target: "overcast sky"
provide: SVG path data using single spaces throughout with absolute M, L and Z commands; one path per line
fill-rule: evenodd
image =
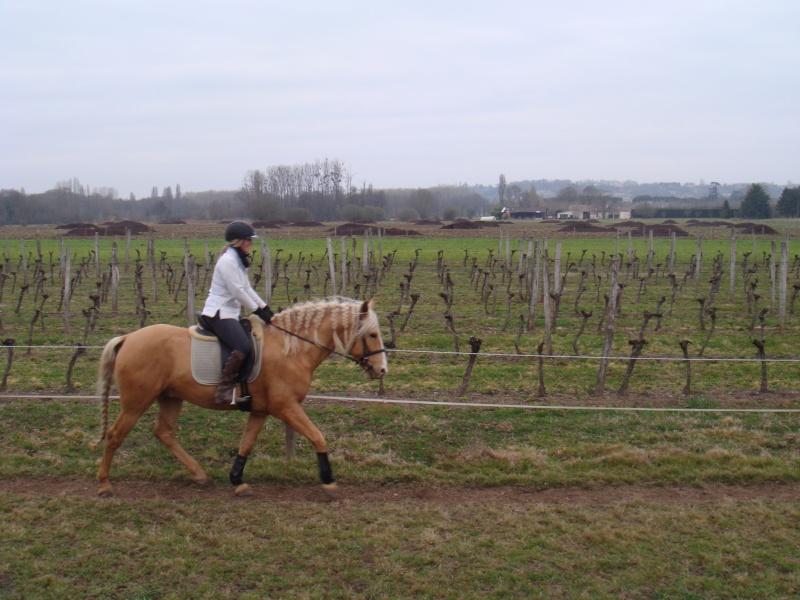
M 248 170 L 334 157 L 346 163 L 359 186 L 364 182 L 379 187 L 425 187 L 441 184 L 495 184 L 502 172 L 508 181 L 542 179 L 800 183 L 800 3 L 795 0 L 634 0 L 404 1 L 132 0 L 0 0 L 0 188 L 24 188 L 29 193 L 42 192 L 73 176 L 91 187 L 115 187 L 123 198 L 149 195 L 152 187 L 181 186 L 182 192 L 238 188 Z

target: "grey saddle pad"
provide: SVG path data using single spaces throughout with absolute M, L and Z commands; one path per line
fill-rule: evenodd
M 189 327 L 191 343 L 191 363 L 192 375 L 198 383 L 206 385 L 217 385 L 221 378 L 222 370 L 220 345 L 216 337 L 202 335 L 196 326 Z M 253 381 L 260 375 L 262 360 L 262 343 L 255 337 L 253 341 L 254 363 L 253 368 L 248 378 L 248 383 Z

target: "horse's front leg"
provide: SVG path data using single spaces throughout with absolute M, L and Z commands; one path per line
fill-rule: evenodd
M 268 416 L 266 413 L 250 413 L 239 445 L 238 454 L 230 470 L 230 481 L 232 485 L 236 486 L 234 492 L 237 496 L 250 495 L 252 492 L 247 484 L 243 482 L 244 470 L 247 459 L 253 448 L 257 438 Z
M 332 497 L 336 496 L 338 487 L 333 476 L 327 450 L 327 443 L 322 433 L 311 421 L 298 403 L 291 403 L 274 412 L 276 417 L 282 420 L 294 430 L 309 440 L 316 450 L 321 481 L 323 490 Z

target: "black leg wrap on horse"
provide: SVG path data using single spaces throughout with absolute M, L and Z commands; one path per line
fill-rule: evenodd
M 247 459 L 245 456 L 237 455 L 230 472 L 230 481 L 232 485 L 241 485 L 243 482 L 243 473 L 244 469 Z
M 318 462 L 321 480 L 323 484 L 330 484 L 335 481 L 332 474 L 332 470 L 330 464 L 327 453 L 317 453 Z

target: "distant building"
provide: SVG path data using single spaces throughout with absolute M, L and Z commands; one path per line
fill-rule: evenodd
M 631 215 L 630 209 L 623 211 L 616 207 L 606 207 L 605 212 L 602 207 L 590 205 L 571 205 L 567 211 L 560 211 L 556 214 L 558 219 L 577 219 L 581 220 L 598 219 L 630 219 Z
M 501 217 L 505 219 L 547 219 L 547 209 L 513 209 L 506 207 L 504 207 L 501 212 Z

